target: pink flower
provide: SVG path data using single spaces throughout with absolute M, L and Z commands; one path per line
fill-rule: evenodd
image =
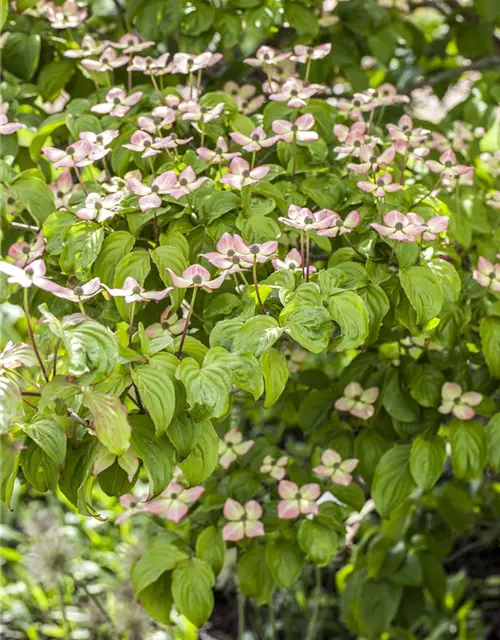
M 237 458 L 246 454 L 254 444 L 254 440 L 243 441 L 243 434 L 237 429 L 232 429 L 225 434 L 224 439 L 219 441 L 219 447 L 218 451 L 219 457 L 219 464 L 226 470 Z
M 272 260 L 272 264 L 276 270 L 281 270 L 302 271 L 302 257 L 300 253 L 297 249 L 292 249 L 285 257 L 283 261 L 278 258 Z M 308 266 L 309 275 L 317 271 L 314 266 Z
M 224 102 L 219 103 L 212 108 L 208 108 L 193 100 L 184 102 L 179 105 L 179 110 L 182 114 L 182 120 L 189 121 L 193 121 L 207 123 L 217 119 L 220 117 L 224 109 Z
M 58 177 L 55 184 L 49 185 L 49 189 L 54 193 L 55 199 L 55 205 L 57 209 L 68 206 L 71 198 L 76 189 L 76 185 L 74 185 L 70 170 L 64 170 Z
M 46 245 L 45 239 L 41 230 L 37 236 L 35 243 L 31 245 L 24 241 L 16 242 L 9 247 L 8 254 L 14 261 L 15 266 L 23 268 L 35 260 L 43 255 Z
M 394 147 L 389 147 L 379 156 L 375 155 L 373 148 L 369 147 L 365 147 L 360 150 L 359 156 L 361 160 L 361 164 L 348 163 L 347 168 L 358 174 L 363 175 L 372 172 L 377 172 L 393 162 L 396 151 Z
M 365 134 L 366 128 L 365 121 L 361 120 L 354 123 L 350 128 L 344 125 L 334 125 L 334 133 L 343 144 L 335 147 L 334 151 L 341 154 L 349 155 L 356 158 L 360 156 L 361 152 L 372 155 L 375 144 L 375 142 L 370 142 Z
M 248 136 L 238 132 L 231 132 L 229 135 L 235 143 L 243 147 L 245 151 L 256 153 L 263 148 L 267 148 L 276 143 L 279 138 L 275 136 L 268 138 L 266 133 L 262 127 L 256 127 Z
M 430 160 L 426 162 L 427 167 L 434 173 L 442 174 L 442 176 L 449 179 L 473 173 L 473 168 L 457 164 L 456 154 L 451 150 L 446 150 L 441 155 L 439 161 Z
M 77 211 L 75 215 L 84 220 L 92 220 L 97 219 L 97 222 L 102 222 L 113 216 L 120 211 L 120 207 L 117 206 L 122 200 L 124 196 L 123 192 L 118 192 L 103 197 L 96 193 L 90 193 L 85 200 L 85 206 Z
M 209 271 L 199 264 L 194 264 L 184 270 L 181 276 L 177 276 L 171 269 L 167 268 L 167 271 L 171 278 L 174 287 L 183 289 L 195 287 L 196 288 L 202 288 L 206 291 L 210 292 L 215 289 L 220 288 L 225 278 L 225 272 L 212 280 Z
M 449 218 L 445 216 L 435 216 L 427 221 L 426 225 L 428 229 L 424 232 L 422 237 L 424 241 L 432 241 L 436 239 L 437 235 L 443 232 L 448 228 Z
M 301 63 L 306 63 L 310 60 L 315 60 L 322 59 L 329 55 L 332 47 L 331 43 L 325 43 L 314 47 L 310 47 L 305 45 L 294 45 L 293 53 L 290 57 L 291 60 Z
M 20 123 L 9 122 L 6 114 L 0 114 L 0 135 L 9 135 L 15 132 L 20 129 L 26 126 Z
M 51 284 L 49 280 L 45 278 L 46 268 L 44 261 L 42 259 L 38 259 L 26 265 L 23 269 L 11 263 L 0 261 L 0 273 L 3 273 L 9 276 L 7 282 L 11 284 L 16 284 L 24 288 L 28 288 L 32 285 L 45 289 L 47 285 Z
M 230 521 L 224 525 L 222 532 L 223 541 L 239 541 L 245 537 L 252 538 L 265 535 L 263 524 L 260 521 L 263 511 L 259 503 L 254 500 L 247 502 L 244 506 L 229 497 L 224 504 L 223 511 L 225 518 Z
M 358 382 L 352 382 L 345 387 L 344 392 L 344 396 L 335 402 L 335 407 L 338 411 L 347 412 L 361 419 L 367 420 L 374 415 L 374 409 L 373 405 L 377 399 L 379 394 L 379 390 L 376 386 L 365 390 Z
M 467 420 L 472 419 L 475 415 L 475 410 L 472 408 L 476 406 L 483 400 L 483 395 L 476 392 L 470 392 L 462 393 L 462 387 L 456 383 L 446 382 L 443 386 L 441 391 L 442 401 L 441 405 L 438 410 L 443 414 L 451 414 L 462 420 Z
M 288 212 L 288 217 L 279 217 L 278 220 L 286 225 L 302 231 L 310 231 L 330 228 L 333 223 L 335 215 L 334 212 L 327 209 L 323 209 L 314 213 L 309 209 L 305 207 L 300 207 L 296 205 L 290 205 Z
M 270 169 L 268 166 L 260 166 L 250 170 L 250 166 L 248 162 L 242 158 L 237 157 L 231 160 L 229 167 L 230 172 L 225 174 L 220 180 L 220 183 L 239 189 L 245 186 L 253 184 L 260 181 L 266 176 Z
M 389 173 L 383 173 L 377 177 L 374 183 L 367 181 L 361 181 L 357 183 L 358 188 L 365 192 L 373 194 L 376 198 L 384 198 L 387 193 L 392 193 L 402 189 L 402 185 L 398 183 L 393 183 L 393 176 Z
M 173 108 L 163 105 L 154 108 L 152 112 L 152 118 L 156 125 L 157 129 L 169 127 L 175 122 L 176 116 L 176 112 Z M 175 96 L 166 96 L 169 97 L 177 97 Z
M 130 143 L 122 145 L 123 147 L 135 152 L 140 152 L 142 158 L 152 157 L 161 153 L 166 148 L 171 148 L 171 141 L 157 137 L 153 139 L 151 135 L 143 131 L 138 130 L 131 136 Z
M 107 155 L 112 150 L 106 148 L 115 138 L 119 136 L 119 130 L 106 130 L 98 134 L 91 132 L 80 132 L 80 139 L 89 141 L 93 146 L 92 152 L 89 155 L 89 159 L 95 161 L 100 159 Z
M 99 55 L 107 45 L 107 42 L 97 42 L 93 37 L 86 33 L 83 37 L 80 48 L 73 48 L 65 51 L 63 55 L 68 58 L 76 59 L 94 55 Z
M 268 46 L 263 45 L 256 51 L 256 58 L 246 58 L 243 62 L 253 67 L 264 67 L 274 65 L 278 65 L 282 62 L 290 57 L 292 53 L 279 53 L 274 49 Z
M 170 55 L 169 53 L 165 53 L 156 58 L 156 59 L 150 56 L 144 57 L 138 56 L 134 56 L 131 63 L 127 68 L 127 72 L 138 71 L 148 76 L 161 76 L 171 72 L 171 66 L 167 65 L 167 62 Z
M 245 263 L 249 264 L 260 263 L 264 263 L 276 257 L 276 252 L 278 245 L 277 241 L 270 241 L 260 244 L 255 243 L 247 245 L 239 235 L 234 235 L 234 245 L 238 254 Z
M 268 455 L 263 459 L 263 463 L 260 468 L 260 472 L 264 474 L 269 474 L 273 478 L 279 481 L 285 477 L 286 473 L 286 467 L 290 459 L 286 456 L 282 456 L 277 459 L 269 455 Z
M 397 125 L 391 123 L 386 125 L 397 152 L 403 155 L 407 152 L 409 146 L 414 147 L 415 148 L 426 140 L 429 133 L 429 131 L 421 128 L 413 129 L 413 120 L 407 115 L 403 115 L 399 120 Z
M 139 205 L 142 211 L 154 208 L 159 208 L 163 202 L 158 194 L 166 194 L 177 185 L 177 177 L 174 171 L 168 171 L 163 173 L 152 181 L 151 185 L 144 185 L 138 178 L 131 177 L 127 179 L 127 183 L 132 193 L 140 196 L 139 201 Z
M 50 115 L 62 112 L 65 106 L 70 100 L 70 95 L 66 91 L 62 90 L 57 97 L 53 102 L 45 101 L 47 102 L 42 102 L 41 106 L 44 111 Z
M 278 135 L 280 139 L 287 143 L 291 143 L 295 140 L 301 142 L 308 142 L 318 140 L 318 133 L 309 130 L 314 126 L 315 121 L 313 116 L 310 114 L 304 114 L 292 123 L 285 120 L 275 120 L 272 124 L 273 132 Z
M 373 99 L 374 105 L 379 107 L 390 106 L 401 103 L 410 103 L 410 99 L 407 95 L 398 94 L 397 90 L 391 83 L 384 83 L 375 90 L 373 90 Z
M 99 60 L 95 60 L 86 58 L 81 61 L 83 67 L 90 71 L 97 72 L 104 72 L 112 71 L 116 68 L 123 66 L 128 63 L 130 59 L 128 55 L 119 56 L 115 50 L 111 47 L 107 47 L 102 53 L 99 58 Z
M 185 75 L 187 75 L 196 71 L 213 66 L 219 62 L 223 57 L 223 55 L 219 53 L 215 53 L 205 52 L 201 54 L 188 54 L 179 52 L 174 55 L 172 66 L 172 73 L 179 73 Z
M 237 152 L 229 152 L 229 147 L 227 141 L 222 137 L 217 138 L 217 145 L 214 151 L 204 147 L 197 149 L 198 156 L 207 162 L 219 164 L 225 161 L 229 161 L 233 158 L 241 156 L 241 153 Z
M 325 478 L 329 478 L 332 483 L 343 486 L 349 485 L 352 480 L 351 472 L 355 469 L 359 462 L 357 459 L 347 459 L 342 461 L 341 456 L 334 450 L 328 449 L 323 452 L 321 459 L 321 464 L 313 469 L 314 472 L 321 477 Z
M 376 223 L 371 223 L 370 226 L 376 230 L 380 235 L 389 239 L 404 242 L 414 242 L 427 228 L 423 219 L 416 214 L 412 213 L 405 215 L 396 210 L 392 210 L 383 217 L 383 225 Z
M 153 300 L 158 301 L 166 297 L 173 289 L 172 287 L 167 287 L 166 289 L 158 291 L 147 291 L 132 277 L 127 277 L 124 282 L 122 288 L 111 288 L 105 287 L 109 294 L 114 297 L 124 297 L 125 303 L 146 302 Z
M 473 272 L 473 278 L 482 286 L 488 288 L 496 292 L 500 292 L 500 263 L 495 264 L 483 257 L 479 257 L 477 267 Z
M 486 202 L 487 205 L 491 207 L 496 209 L 500 209 L 500 191 L 494 191 L 487 201 Z
M 80 10 L 76 1 L 77 0 L 66 0 L 62 6 L 58 6 L 52 3 L 49 3 L 46 10 L 46 15 L 53 28 L 58 29 L 76 28 L 77 27 L 84 22 L 88 15 L 86 10 Z
M 42 152 L 49 161 L 52 162 L 55 168 L 64 167 L 83 167 L 92 164 L 93 160 L 89 157 L 93 150 L 93 145 L 86 140 L 78 140 L 67 147 L 65 151 L 52 147 L 43 147 Z
M 286 102 L 289 107 L 294 108 L 300 108 L 306 105 L 310 98 L 324 89 L 323 85 L 312 84 L 305 87 L 302 81 L 297 78 L 289 78 L 280 88 L 279 85 L 268 87 L 270 93 L 269 97 L 271 101 Z
M 119 41 L 116 43 L 110 43 L 115 47 L 122 50 L 127 54 L 137 53 L 142 51 L 155 45 L 156 43 L 153 41 L 143 41 L 136 35 L 131 33 L 127 33 L 120 37 Z
M 169 195 L 177 200 L 183 196 L 188 195 L 200 187 L 207 179 L 207 177 L 196 178 L 196 174 L 191 166 L 187 166 L 180 174 L 175 186 L 168 191 Z
M 93 297 L 99 293 L 102 289 L 101 281 L 97 277 L 82 285 L 78 284 L 72 289 L 61 286 L 55 283 L 51 283 L 43 288 L 59 298 L 65 299 L 76 303 L 84 301 Z
M 350 233 L 361 223 L 360 215 L 358 211 L 354 210 L 347 215 L 344 220 L 335 212 L 333 212 L 334 216 L 330 227 L 325 229 L 318 230 L 318 236 L 335 237 Z
M 211 264 L 221 269 L 228 270 L 229 274 L 237 272 L 251 267 L 253 263 L 253 258 L 250 262 L 245 262 L 244 257 L 237 252 L 244 242 L 240 236 L 233 236 L 228 233 L 224 233 L 216 244 L 217 251 L 200 254 L 201 256 L 206 258 Z
M 140 100 L 143 94 L 141 91 L 135 92 L 128 96 L 124 90 L 120 88 L 111 88 L 105 96 L 105 101 L 90 108 L 92 112 L 100 114 L 107 114 L 121 118 L 129 111 L 131 107 L 137 104 Z
M 265 103 L 265 96 L 259 96 L 253 97 L 258 89 L 254 86 L 249 84 L 242 85 L 241 88 L 236 82 L 230 81 L 224 84 L 224 92 L 230 95 L 234 100 L 239 111 L 241 111 L 247 115 L 255 112 Z
M 189 509 L 189 505 L 197 501 L 205 490 L 203 487 L 195 487 L 190 489 L 186 489 L 176 482 L 171 482 L 158 498 L 153 500 L 140 509 L 141 513 L 147 513 L 161 516 L 170 521 L 177 523 L 185 516 Z
M 372 109 L 372 100 L 371 96 L 368 96 L 363 93 L 354 93 L 352 100 L 340 99 L 337 104 L 337 107 L 340 112 L 350 117 L 351 120 L 363 120 L 363 112 Z
M 281 480 L 278 486 L 278 490 L 279 494 L 282 499 L 278 505 L 278 517 L 282 519 L 294 519 L 302 515 L 315 514 L 319 514 L 318 506 L 315 501 L 320 496 L 320 485 L 313 483 L 304 485 L 299 488 L 295 483 L 285 480 Z

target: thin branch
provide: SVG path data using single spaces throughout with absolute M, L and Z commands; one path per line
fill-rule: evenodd
M 452 80 L 453 78 L 469 71 L 491 69 L 500 71 L 500 56 L 487 56 L 487 57 L 476 60 L 467 65 L 441 71 L 426 76 L 404 90 L 404 93 L 409 94 L 414 90 L 422 87 L 435 85 Z

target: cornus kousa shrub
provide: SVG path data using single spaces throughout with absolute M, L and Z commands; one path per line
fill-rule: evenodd
M 2 184 L 2 349 L 0 360 L 2 500 L 11 507 L 13 495 L 55 492 L 79 514 L 148 534 L 130 572 L 135 597 L 159 625 L 208 625 L 217 600 L 216 577 L 238 596 L 238 638 L 251 626 L 255 637 L 296 637 L 284 627 L 287 607 L 300 607 L 301 637 L 427 637 L 441 619 L 465 626 L 475 593 L 462 610 L 466 576 L 457 572 L 454 547 L 481 522 L 484 546 L 498 534 L 500 446 L 500 174 L 498 152 L 500 78 L 489 44 L 500 13 L 495 2 L 465 3 L 374 2 L 152 2 L 16 2 L 4 17 L 0 180 Z M 415 88 L 434 85 L 438 96 L 470 66 L 460 99 L 449 115 L 419 109 Z M 445 41 L 457 54 L 440 72 L 437 56 Z M 116 499 L 118 517 L 103 507 L 97 489 Z

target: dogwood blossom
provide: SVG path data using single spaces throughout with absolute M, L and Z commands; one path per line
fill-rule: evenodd
M 45 277 L 46 269 L 45 262 L 41 259 L 37 259 L 21 268 L 11 263 L 0 261 L 0 273 L 5 273 L 8 277 L 7 282 L 11 284 L 16 284 L 24 288 L 28 288 L 32 285 L 45 289 L 52 283 Z
M 84 284 L 78 284 L 71 288 L 62 286 L 52 282 L 50 288 L 46 287 L 47 290 L 54 295 L 59 298 L 65 299 L 77 303 L 82 302 L 91 298 L 98 294 L 102 289 L 103 287 L 98 277 L 97 277 Z
M 271 47 L 263 45 L 256 52 L 256 58 L 246 58 L 243 62 L 253 67 L 263 67 L 275 65 L 278 65 L 282 62 L 290 57 L 292 53 L 280 53 Z
M 425 224 L 427 227 L 422 236 L 423 241 L 432 241 L 436 239 L 438 234 L 442 233 L 448 228 L 449 218 L 446 216 L 436 216 L 428 220 Z
M 457 163 L 457 159 L 455 153 L 449 149 L 442 153 L 438 161 L 430 160 L 426 161 L 426 164 L 430 171 L 434 173 L 440 174 L 444 177 L 449 179 L 473 173 L 473 168 L 463 165 Z
M 76 186 L 73 182 L 70 170 L 65 170 L 57 177 L 55 184 L 48 185 L 50 190 L 54 193 L 55 201 L 55 205 L 57 209 L 68 206 L 72 196 L 76 190 Z
M 10 135 L 15 132 L 26 126 L 20 123 L 10 122 L 9 123 L 8 116 L 4 114 L 0 114 L 0 135 Z
M 45 15 L 51 24 L 52 28 L 57 29 L 65 29 L 76 28 L 84 22 L 88 15 L 86 10 L 80 9 L 76 1 L 77 0 L 67 0 L 60 6 L 56 5 L 53 3 L 48 3 Z
M 301 63 L 306 63 L 310 60 L 318 60 L 327 57 L 331 51 L 332 46 L 331 43 L 326 43 L 312 47 L 305 45 L 294 45 L 293 54 L 290 56 L 291 60 Z
M 376 230 L 380 235 L 389 239 L 401 242 L 413 242 L 427 230 L 427 227 L 424 220 L 416 214 L 412 213 L 405 215 L 398 211 L 392 210 L 383 217 L 383 225 L 378 223 L 371 223 L 370 226 Z
M 482 286 L 490 289 L 495 292 L 500 292 L 500 263 L 495 264 L 483 257 L 479 257 L 477 267 L 473 272 L 473 278 Z
M 130 58 L 126 55 L 119 56 L 115 49 L 111 47 L 107 47 L 101 54 L 98 60 L 94 60 L 89 58 L 85 58 L 81 60 L 81 65 L 89 71 L 105 73 L 107 72 L 123 66 L 129 62 Z
M 173 289 L 173 287 L 168 287 L 162 290 L 156 291 L 147 291 L 134 277 L 127 277 L 124 282 L 123 286 L 120 288 L 113 288 L 105 287 L 109 294 L 114 297 L 123 297 L 126 303 L 143 302 L 147 302 L 152 300 L 159 301 L 166 297 Z
M 462 393 L 462 388 L 458 383 L 446 382 L 441 389 L 442 402 L 438 409 L 441 414 L 451 414 L 462 420 L 468 420 L 473 418 L 476 412 L 473 407 L 477 406 L 483 400 L 483 394 L 476 392 L 470 392 Z
M 238 234 L 233 235 L 234 240 L 234 244 L 237 253 L 244 262 L 252 264 L 254 263 L 264 263 L 276 257 L 276 252 L 278 245 L 278 241 L 270 241 L 259 244 L 253 243 L 248 246 Z
M 235 81 L 230 81 L 225 83 L 223 88 L 225 93 L 231 95 L 234 100 L 239 111 L 246 115 L 253 113 L 259 109 L 264 104 L 265 100 L 265 96 L 255 96 L 257 89 L 254 85 L 246 84 L 239 86 Z
M 97 193 L 89 193 L 85 200 L 84 207 L 76 211 L 75 215 L 84 220 L 97 220 L 97 222 L 102 222 L 112 217 L 118 213 L 120 209 L 119 204 L 122 201 L 124 196 L 123 192 L 118 191 L 118 192 L 104 196 L 104 197 Z
M 377 198 L 384 198 L 388 193 L 392 193 L 398 191 L 403 188 L 401 184 L 393 182 L 393 176 L 389 173 L 383 173 L 376 178 L 375 182 L 361 181 L 357 183 L 358 188 L 367 193 L 372 193 Z
M 190 505 L 198 500 L 205 490 L 204 488 L 200 486 L 187 489 L 173 480 L 162 493 L 157 498 L 135 508 L 132 506 L 138 502 L 136 497 L 130 494 L 120 497 L 120 504 L 127 510 L 116 519 L 116 524 L 122 524 L 135 514 L 146 514 L 157 515 L 177 524 L 187 514 Z
M 148 185 L 143 184 L 139 179 L 132 177 L 127 178 L 127 183 L 132 193 L 140 196 L 138 202 L 142 212 L 154 208 L 160 208 L 162 201 L 159 194 L 166 194 L 177 185 L 177 177 L 174 171 L 168 171 L 161 174 Z
M 217 252 L 210 252 L 199 254 L 204 257 L 213 265 L 221 269 L 228 270 L 229 274 L 240 271 L 251 267 L 253 263 L 253 259 L 246 262 L 243 256 L 238 253 L 238 249 L 245 243 L 240 236 L 234 236 L 226 232 L 221 236 L 216 245 Z
M 51 115 L 62 112 L 65 106 L 70 100 L 70 96 L 65 90 L 61 90 L 59 94 L 52 102 L 48 101 L 41 102 L 41 107 L 47 114 Z
M 15 266 L 23 268 L 35 260 L 43 255 L 46 245 L 45 239 L 42 230 L 37 235 L 35 243 L 31 245 L 24 241 L 17 242 L 11 245 L 8 250 L 8 254 L 14 261 Z
M 79 48 L 73 48 L 69 49 L 64 52 L 64 57 L 75 59 L 95 55 L 100 55 L 108 43 L 106 41 L 102 42 L 97 41 L 90 34 L 85 34 L 83 37 Z M 77 44 L 73 42 L 72 44 Z
M 286 467 L 288 464 L 289 460 L 288 456 L 282 456 L 277 459 L 269 455 L 268 455 L 263 459 L 263 463 L 260 468 L 260 472 L 264 474 L 269 474 L 273 478 L 277 480 L 281 480 L 285 477 L 286 473 Z
M 181 276 L 177 276 L 173 270 L 169 268 L 166 269 L 171 278 L 174 287 L 183 289 L 188 288 L 202 288 L 206 291 L 210 292 L 215 289 L 219 288 L 222 284 L 225 278 L 225 273 L 221 274 L 212 280 L 209 271 L 199 264 L 195 264 L 190 266 L 183 271 Z
M 359 157 L 361 161 L 361 164 L 348 163 L 347 168 L 360 175 L 365 175 L 371 172 L 374 173 L 384 168 L 392 163 L 395 157 L 396 152 L 395 147 L 391 146 L 384 151 L 377 157 L 372 147 L 366 146 L 360 149 Z
M 116 42 L 111 43 L 111 47 L 112 46 L 121 50 L 126 54 L 138 53 L 156 45 L 155 41 L 142 41 L 138 35 L 130 33 L 127 33 L 120 37 L 120 39 Z
M 300 252 L 296 249 L 292 249 L 285 257 L 283 260 L 277 258 L 271 261 L 273 265 L 276 270 L 280 270 L 303 271 L 302 258 Z M 309 275 L 316 272 L 317 270 L 313 265 L 309 265 L 308 269 Z
M 138 91 L 133 93 L 128 96 L 124 90 L 116 86 L 108 91 L 105 97 L 105 102 L 93 106 L 90 110 L 95 113 L 102 114 L 107 114 L 121 118 L 134 106 L 139 102 L 144 92 Z
M 154 138 L 144 131 L 138 130 L 131 136 L 130 143 L 123 144 L 122 146 L 132 151 L 141 153 L 141 157 L 144 158 L 152 157 L 159 154 L 167 148 L 171 148 L 176 145 L 172 144 L 171 140 L 167 140 L 159 137 Z
M 222 538 L 226 541 L 239 541 L 245 537 L 251 538 L 265 535 L 264 527 L 260 519 L 263 513 L 261 505 L 253 499 L 244 505 L 228 497 L 223 508 L 224 517 L 230 521 L 224 525 L 222 532 Z
M 186 75 L 213 66 L 223 59 L 223 55 L 219 53 L 206 52 L 199 54 L 191 54 L 179 52 L 174 54 L 172 66 L 172 73 L 177 73 Z
M 288 107 L 295 108 L 303 108 L 311 97 L 324 90 L 324 86 L 317 84 L 313 84 L 306 86 L 299 78 L 289 78 L 281 87 L 275 83 L 271 86 L 267 86 L 267 90 L 270 94 L 269 99 L 273 101 L 282 102 L 286 102 Z
M 263 148 L 268 148 L 277 142 L 278 138 L 277 136 L 268 137 L 265 131 L 262 127 L 255 127 L 248 136 L 238 132 L 232 132 L 229 134 L 232 140 L 246 151 L 255 153 L 259 151 Z
M 302 231 L 317 231 L 331 227 L 334 221 L 334 212 L 327 209 L 323 209 L 314 213 L 309 209 L 305 207 L 300 207 L 296 205 L 290 205 L 288 212 L 288 217 L 279 217 L 278 220 L 286 225 Z
M 348 486 L 352 480 L 351 472 L 355 469 L 359 462 L 357 459 L 348 459 L 342 460 L 340 454 L 334 450 L 330 449 L 326 449 L 321 456 L 321 464 L 312 470 L 321 477 L 330 479 L 332 483 L 343 486 Z
M 197 178 L 192 166 L 188 166 L 180 173 L 175 185 L 173 188 L 169 189 L 168 193 L 172 198 L 178 199 L 184 195 L 188 195 L 200 187 L 208 178 L 205 176 Z
M 281 480 L 278 486 L 278 490 L 281 500 L 278 505 L 278 517 L 282 519 L 294 519 L 302 515 L 312 514 L 317 515 L 319 511 L 316 501 L 320 494 L 320 485 L 313 483 L 302 485 L 299 489 L 298 485 L 293 482 L 285 480 Z
M 295 141 L 302 142 L 307 142 L 316 141 L 318 138 L 318 134 L 311 130 L 315 123 L 314 117 L 310 114 L 304 114 L 298 118 L 293 123 L 285 120 L 277 120 L 273 121 L 272 126 L 273 132 L 278 135 L 279 139 L 287 143 L 291 143 Z
M 357 210 L 353 210 L 343 220 L 337 212 L 333 212 L 333 218 L 329 227 L 324 229 L 319 229 L 317 232 L 319 236 L 335 237 L 350 233 L 360 224 L 361 220 L 359 212 Z
M 150 56 L 144 57 L 138 56 L 134 56 L 131 63 L 127 68 L 128 72 L 136 71 L 141 72 L 145 75 L 150 76 L 161 76 L 171 72 L 171 68 L 167 63 L 170 56 L 169 53 L 165 53 L 156 58 Z
M 69 146 L 64 151 L 53 147 L 43 147 L 42 152 L 49 161 L 52 162 L 55 168 L 64 167 L 83 167 L 92 164 L 93 160 L 89 157 L 93 150 L 93 144 L 86 140 L 77 140 Z
M 226 140 L 220 136 L 217 140 L 217 145 L 215 149 L 211 150 L 205 147 L 198 148 L 196 152 L 198 156 L 207 162 L 219 164 L 223 162 L 231 160 L 233 158 L 241 156 L 241 152 L 229 152 L 229 146 Z
M 243 435 L 240 430 L 233 428 L 224 435 L 224 439 L 219 441 L 219 447 L 218 451 L 219 457 L 219 464 L 225 469 L 226 469 L 241 456 L 245 455 L 251 448 L 254 444 L 253 440 L 243 441 Z
M 217 119 L 222 115 L 224 108 L 224 102 L 219 103 L 212 108 L 207 107 L 193 100 L 190 101 L 184 102 L 179 105 L 179 111 L 182 115 L 182 120 L 197 122 L 208 123 Z
M 374 404 L 379 395 L 379 391 L 378 387 L 372 387 L 366 390 L 357 382 L 352 382 L 345 387 L 344 392 L 344 396 L 338 399 L 335 403 L 335 407 L 338 411 L 347 412 L 359 418 L 366 420 L 370 418 L 374 415 Z
M 266 176 L 270 169 L 268 166 L 261 166 L 251 169 L 249 163 L 242 158 L 236 157 L 231 160 L 229 167 L 229 173 L 227 173 L 220 179 L 220 183 L 239 189 L 246 186 L 253 184 L 260 181 Z

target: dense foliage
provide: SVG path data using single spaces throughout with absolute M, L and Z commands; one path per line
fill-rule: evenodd
M 66 2 L 19 0 L 10 8 L 4 3 L 0 181 L 2 185 L 2 347 L 0 358 L 1 497 L 7 508 L 44 493 L 49 513 L 60 514 L 52 492 L 72 510 L 73 543 L 83 531 L 104 530 L 94 561 L 100 585 L 113 573 L 124 583 L 122 598 L 101 600 L 86 586 L 93 573 L 73 570 L 64 538 L 54 528 L 3 512 L 7 528 L 7 637 L 40 637 L 26 610 L 40 608 L 48 637 L 143 637 L 150 615 L 157 629 L 176 625 L 178 637 L 196 637 L 196 629 L 215 624 L 214 585 L 237 586 L 237 637 L 249 626 L 256 637 L 395 637 L 480 637 L 500 621 L 473 613 L 486 584 L 474 588 L 456 561 L 464 548 L 487 548 L 498 538 L 500 445 L 500 117 L 496 109 L 500 92 L 500 7 L 495 0 L 468 2 L 262 0 Z M 24 591 L 15 616 L 15 577 L 28 570 L 31 559 L 47 589 Z M 417 88 L 432 85 L 441 114 L 416 107 Z M 104 552 L 139 540 L 143 546 L 123 561 Z M 86 619 L 65 615 L 73 596 L 93 609 Z M 454 99 L 446 89 L 465 73 Z M 48 617 L 53 598 L 64 614 Z M 480 578 L 500 572 L 493 563 Z

